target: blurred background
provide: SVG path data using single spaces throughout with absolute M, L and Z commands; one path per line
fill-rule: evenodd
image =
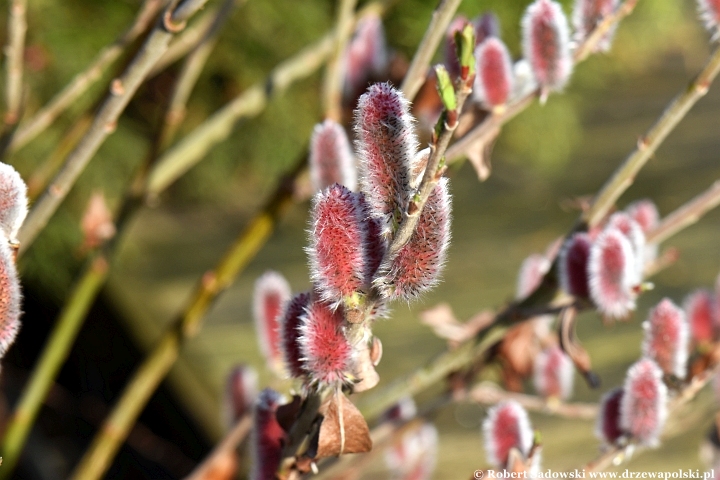
M 493 174 L 482 184 L 465 161 L 449 169 L 454 210 L 453 239 L 443 283 L 418 303 L 394 305 L 392 317 L 375 326 L 384 346 L 380 387 L 434 358 L 446 345 L 418 321 L 418 314 L 440 302 L 449 303 L 460 320 L 486 308 L 500 308 L 514 297 L 517 271 L 525 256 L 540 252 L 572 226 L 578 212 L 568 207 L 568 200 L 595 193 L 671 100 L 701 68 L 711 50 L 708 35 L 697 18 L 695 1 L 640 0 L 634 13 L 620 25 L 612 50 L 581 63 L 564 93 L 551 96 L 545 106 L 535 104 L 504 127 L 492 154 Z M 92 310 L 28 441 L 16 478 L 41 479 L 64 478 L 75 464 L 146 351 L 185 305 L 204 272 L 212 269 L 275 187 L 278 177 L 305 155 L 312 127 L 321 119 L 321 72 L 294 84 L 287 92 L 271 101 L 262 115 L 237 125 L 231 137 L 219 145 L 127 226 L 105 288 Z M 226 376 L 234 365 L 245 362 L 258 368 L 262 385 L 274 384 L 257 347 L 251 313 L 251 296 L 255 279 L 269 268 L 284 274 L 296 292 L 309 288 L 305 251 L 308 202 L 301 202 L 285 215 L 267 244 L 228 291 L 214 304 L 199 335 L 185 345 L 181 358 L 148 407 L 106 477 L 111 478 L 177 478 L 187 474 L 223 434 L 222 399 Z M 151 145 L 179 66 L 178 62 L 145 82 L 123 115 L 116 131 L 104 144 L 51 221 L 20 262 L 26 313 L 18 340 L 3 360 L 0 403 L 7 419 L 83 263 L 81 217 L 93 192 L 103 192 L 112 208 Z M 233 11 L 191 97 L 179 139 L 239 93 L 263 79 L 273 67 L 332 29 L 335 1 L 246 0 Z M 26 59 L 27 112 L 32 114 L 130 24 L 141 1 L 29 1 Z M 656 289 L 642 296 L 631 321 L 606 327 L 596 313 L 585 313 L 577 331 L 604 383 L 599 390 L 590 390 L 578 375 L 573 400 L 597 401 L 603 392 L 622 383 L 626 369 L 640 356 L 641 323 L 650 308 L 666 295 L 678 303 L 695 287 L 712 287 L 720 267 L 720 212 L 714 212 L 667 243 L 680 249 L 680 261 L 653 279 Z M 651 197 L 664 216 L 720 178 L 720 88 L 713 86 L 656 154 L 618 205 L 637 199 Z M 473 470 L 486 467 L 479 429 L 486 409 L 472 404 L 445 408 L 436 419 L 440 437 L 436 478 L 467 478 Z M 565 470 L 582 465 L 599 453 L 593 423 L 533 414 L 532 425 L 542 432 L 544 467 Z M 623 467 L 633 470 L 705 469 L 698 450 L 713 420 L 714 401 L 710 392 L 703 392 L 685 432 Z M 47 131 L 7 160 L 27 179 L 49 158 L 62 157 L 62 143 L 77 120 L 103 97 L 109 81 L 132 56 L 125 54 L 109 73 Z M 410 59 L 424 32 L 436 1 L 394 1 L 384 17 L 388 45 L 400 55 Z M 521 57 L 519 20 L 528 2 L 465 1 L 459 10 L 469 18 L 491 10 L 500 18 L 503 37 L 515 59 Z M 378 466 L 367 478 L 386 478 Z M 438 389 L 419 397 L 420 404 Z M 568 15 L 572 1 L 562 1 Z

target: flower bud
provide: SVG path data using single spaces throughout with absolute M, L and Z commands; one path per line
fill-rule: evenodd
M 540 395 L 546 398 L 552 397 L 562 400 L 567 400 L 572 394 L 574 378 L 574 367 L 570 358 L 557 345 L 544 350 L 536 357 L 535 361 L 533 381 L 535 389 Z
M 368 222 L 361 221 L 366 215 L 366 207 L 360 199 L 360 195 L 352 192 L 343 186 L 336 184 L 315 195 L 312 211 L 311 226 L 309 233 L 309 245 L 307 249 L 312 280 L 321 298 L 330 303 L 335 308 L 351 297 L 366 284 L 368 268 L 367 236 Z
M 573 63 L 570 52 L 567 20 L 559 4 L 550 0 L 536 0 L 526 9 L 522 22 L 524 56 L 528 59 L 535 78 L 541 89 L 541 101 L 545 100 L 550 92 L 562 90 L 572 73 Z
M 0 358 L 2 358 L 10 347 L 14 342 L 20 327 L 21 306 L 22 298 L 20 283 L 14 260 L 14 255 L 12 249 L 6 241 L 0 241 Z
M 480 44 L 475 51 L 477 73 L 475 79 L 475 95 L 478 101 L 490 109 L 506 104 L 509 99 L 514 87 L 514 83 L 511 58 L 506 46 L 499 38 L 490 37 Z
M 301 317 L 300 336 L 299 341 L 303 366 L 311 383 L 323 385 L 339 385 L 350 382 L 354 353 L 353 348 L 345 336 L 343 309 L 334 309 L 327 303 L 316 299 L 310 303 Z
M 575 0 L 572 17 L 572 21 L 575 32 L 575 40 L 579 43 L 585 41 L 600 23 L 602 23 L 603 19 L 614 12 L 618 5 L 618 0 Z M 609 51 L 617 24 L 614 24 L 603 36 L 601 40 L 597 43 L 596 51 Z
M 666 419 L 667 388 L 662 380 L 662 372 L 655 362 L 646 358 L 638 361 L 628 370 L 624 386 L 624 392 L 621 402 L 621 428 L 632 436 L 637 441 L 644 446 L 653 447 L 659 445 L 659 438 Z
M 637 265 L 632 245 L 625 235 L 616 228 L 602 230 L 591 246 L 588 267 L 590 296 L 597 308 L 602 314 L 612 318 L 625 318 L 635 307 L 635 294 L 633 290 L 637 283 Z
M 683 309 L 689 324 L 692 339 L 695 344 L 702 344 L 714 341 L 716 333 L 717 313 L 715 301 L 710 291 L 702 289 L 695 291 L 686 297 L 683 303 Z
M 27 186 L 17 171 L 11 166 L 4 163 L 0 163 L 0 231 L 9 241 L 16 242 L 18 232 L 28 212 Z
M 607 445 L 614 445 L 617 441 L 624 433 L 620 425 L 621 421 L 621 404 L 623 396 L 623 390 L 620 386 L 604 394 L 600 402 L 599 414 L 597 420 L 595 432 L 596 436 Z
M 689 337 L 688 326 L 684 312 L 666 297 L 655 308 L 650 311 L 648 318 L 642 325 L 645 331 L 644 340 L 642 346 L 643 355 L 655 361 L 665 374 L 671 374 L 681 379 L 685 378 L 687 372 L 688 346 Z
M 527 413 L 520 404 L 513 400 L 509 400 L 499 403 L 490 409 L 482 427 L 484 437 L 487 460 L 494 468 L 502 468 L 506 466 L 510 450 L 515 447 L 526 459 L 530 452 L 533 442 L 533 434 Z
M 379 288 L 385 298 L 401 298 L 407 300 L 414 298 L 434 287 L 439 281 L 440 274 L 444 266 L 450 241 L 450 213 L 451 207 L 447 179 L 442 177 L 430 195 L 422 211 L 417 225 L 410 239 L 388 263 L 380 266 L 379 275 L 373 282 Z
M 579 232 L 572 235 L 565 243 L 559 254 L 558 265 L 558 271 L 561 288 L 569 294 L 581 298 L 589 298 L 588 271 L 588 264 L 591 246 L 591 240 L 589 235 L 583 232 Z
M 365 89 L 369 81 L 377 80 L 386 74 L 389 63 L 385 34 L 381 18 L 377 15 L 369 14 L 359 20 L 354 33 L 347 46 L 343 60 L 345 76 L 344 81 L 344 99 L 346 103 L 350 103 Z
M 460 15 L 455 17 L 448 27 L 446 32 L 444 46 L 444 64 L 452 78 L 455 79 L 459 77 L 460 73 L 460 66 L 457 55 L 455 40 L 455 34 L 461 32 L 466 25 L 471 22 L 464 16 Z
M 311 299 L 311 295 L 308 291 L 294 296 L 292 300 L 288 302 L 283 314 L 280 324 L 280 334 L 285 368 L 288 374 L 293 378 L 301 378 L 305 376 L 305 372 L 302 359 L 303 355 L 301 351 L 300 342 L 300 329 L 302 322 L 301 318 L 305 313 L 305 309 L 309 306 Z
M 225 398 L 225 415 L 228 425 L 233 425 L 246 414 L 250 412 L 258 396 L 258 377 L 255 369 L 246 365 L 237 365 L 231 372 L 226 381 Z
M 260 394 L 255 406 L 254 415 L 254 422 L 251 441 L 252 470 L 249 477 L 252 480 L 269 480 L 276 479 L 275 475 L 282 459 L 282 451 L 285 433 L 276 418 L 277 409 L 283 401 L 282 396 L 276 391 L 269 389 L 265 389 Z
M 520 268 L 517 281 L 516 294 L 516 299 L 520 300 L 525 298 L 533 292 L 540 284 L 544 276 L 549 270 L 551 265 L 549 260 L 544 256 L 540 254 L 532 254 L 523 261 Z
M 354 157 L 347 135 L 343 127 L 335 121 L 328 119 L 321 123 L 316 125 L 311 138 L 309 159 L 310 165 L 310 176 L 314 187 L 316 191 L 322 190 L 336 183 L 343 185 L 350 190 L 356 190 L 357 176 Z
M 361 176 L 361 188 L 369 205 L 373 216 L 381 219 L 383 236 L 389 237 L 393 232 L 402 212 L 407 207 L 411 193 L 411 186 L 413 167 L 412 162 L 417 151 L 418 143 L 413 127 L 413 120 L 409 112 L 409 103 L 400 91 L 385 83 L 371 85 L 367 92 L 361 96 L 355 114 L 356 148 L 360 160 Z
M 279 321 L 286 302 L 291 298 L 290 286 L 282 275 L 273 271 L 268 271 L 256 280 L 253 301 L 253 312 L 258 340 L 262 352 L 270 366 L 277 370 L 281 368 L 282 362 L 282 353 L 279 335 Z

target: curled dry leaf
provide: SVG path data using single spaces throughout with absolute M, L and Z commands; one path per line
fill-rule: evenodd
M 104 194 L 100 192 L 94 192 L 91 197 L 81 220 L 81 228 L 84 238 L 83 245 L 85 249 L 94 249 L 113 237 L 117 231 L 112 219 L 112 213 L 107 205 Z
M 425 311 L 420 314 L 421 322 L 433 329 L 434 333 L 440 338 L 447 340 L 452 348 L 463 342 L 473 337 L 480 331 L 491 324 L 494 318 L 493 312 L 489 311 L 483 311 L 477 314 L 464 323 L 457 320 L 450 306 L 445 303 L 441 303 L 432 308 Z
M 484 181 L 490 176 L 492 168 L 491 163 L 491 155 L 496 140 L 501 130 L 496 126 L 486 135 L 479 138 L 468 146 L 466 153 L 469 160 L 475 169 L 480 181 Z
M 320 427 L 318 447 L 316 458 L 324 458 L 349 453 L 363 453 L 368 452 L 373 448 L 368 425 L 360 412 L 344 394 L 340 392 L 336 395 L 331 395 L 318 411 L 324 417 Z
M 523 380 L 527 378 L 532 374 L 534 366 L 534 359 L 538 354 L 540 350 L 540 346 L 536 337 L 535 326 L 534 322 L 525 322 L 508 330 L 507 334 L 498 346 L 497 355 L 501 362 L 502 366 L 502 370 L 503 382 L 507 390 L 518 392 L 523 390 Z
M 379 343 L 379 339 L 375 338 L 371 349 L 365 342 L 356 351 L 356 355 L 353 367 L 353 376 L 359 381 L 353 385 L 353 392 L 358 393 L 368 390 L 376 386 L 379 382 L 380 378 L 374 367 L 377 363 L 373 359 L 377 351 L 373 351 L 376 347 L 375 339 Z M 382 348 L 380 343 L 380 350 Z

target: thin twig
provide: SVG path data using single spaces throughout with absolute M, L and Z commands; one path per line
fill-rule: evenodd
M 252 427 L 252 415 L 246 414 L 238 421 L 221 442 L 217 444 L 211 452 L 190 474 L 185 477 L 185 480 L 203 480 L 209 478 L 208 475 L 216 464 L 223 456 L 233 452 L 247 436 Z
M 596 51 L 599 44 L 610 30 L 623 19 L 632 13 L 636 5 L 638 0 L 627 0 L 613 12 L 605 17 L 593 30 L 587 38 L 578 47 L 573 53 L 574 63 L 578 63 L 584 60 L 591 54 Z
M 647 235 L 647 242 L 657 244 L 661 243 L 681 230 L 695 223 L 707 212 L 720 204 L 720 179 L 711 185 L 706 191 L 698 195 L 690 201 L 665 217 L 655 229 Z
M 651 157 L 667 136 L 684 117 L 693 105 L 707 93 L 709 87 L 720 71 L 720 47 L 716 47 L 701 72 L 670 105 L 658 120 L 638 142 L 637 147 L 602 188 L 595 198 L 591 206 L 581 217 L 581 221 L 590 226 L 595 226 L 602 220 L 618 199 L 633 183 L 636 175 Z
M 358 0 L 344 0 L 338 3 L 337 18 L 335 24 L 335 50 L 327 64 L 324 80 L 323 91 L 323 109 L 326 118 L 340 122 L 342 114 L 341 99 L 342 101 L 343 59 L 348 41 L 353 31 L 354 22 L 355 18 L 353 13 Z
M 433 13 L 431 21 L 417 50 L 400 88 L 409 100 L 413 100 L 425 81 L 430 63 L 437 49 L 445 35 L 445 33 L 462 0 L 441 0 Z
M 30 212 L 19 234 L 20 246 L 20 254 L 28 248 L 59 206 L 81 173 L 107 137 L 115 130 L 118 119 L 152 66 L 167 48 L 170 38 L 174 35 L 173 31 L 179 31 L 188 19 L 188 15 L 195 12 L 203 6 L 207 0 L 187 0 L 180 4 L 175 0 L 166 10 L 161 21 L 159 21 L 134 59 L 120 78 L 114 80 L 107 98 L 90 128 L 78 145 L 68 156 L 64 165 Z
M 217 8 L 213 7 L 206 10 L 202 16 L 195 21 L 173 39 L 169 45 L 167 50 L 150 70 L 147 78 L 152 78 L 180 59 L 184 57 L 198 45 L 207 34 L 210 27 L 217 17 Z
M 7 56 L 6 65 L 6 87 L 5 96 L 7 109 L 4 118 L 5 125 L 12 128 L 19 120 L 23 94 L 22 83 L 25 42 L 27 27 L 26 14 L 28 0 L 12 0 L 9 4 L 8 29 L 8 44 L 5 51 Z
M 126 47 L 133 42 L 147 29 L 167 0 L 146 0 L 136 17 L 132 26 L 111 44 L 103 49 L 86 69 L 78 75 L 30 119 L 19 126 L 8 147 L 10 153 L 18 150 L 42 133 L 61 114 L 101 78 L 107 68 L 124 52 Z

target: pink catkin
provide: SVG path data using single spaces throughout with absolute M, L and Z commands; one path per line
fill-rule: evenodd
M 589 298 L 588 271 L 588 264 L 591 245 L 591 241 L 590 236 L 586 233 L 580 232 L 573 235 L 565 244 L 561 250 L 559 255 L 558 266 L 559 277 L 561 288 L 569 294 L 581 298 Z
M 716 304 L 711 292 L 701 289 L 693 292 L 687 296 L 683 303 L 683 307 L 690 329 L 692 341 L 696 344 L 703 344 L 713 342 L 716 336 L 717 314 Z
M 364 195 L 361 193 L 357 195 L 358 205 L 357 213 L 359 222 L 364 226 L 363 231 L 364 233 L 362 250 L 364 255 L 364 285 L 369 286 L 375 274 L 379 268 L 387 247 L 386 242 L 382 235 L 382 227 L 379 219 L 372 217 L 370 207 L 366 201 Z
M 258 396 L 258 378 L 257 373 L 254 368 L 246 365 L 237 365 L 231 372 L 227 379 L 225 394 L 225 406 L 227 422 L 230 426 L 235 423 L 247 413 L 249 413 Z
M 255 406 L 254 415 L 254 422 L 251 440 L 252 468 L 249 478 L 253 480 L 273 480 L 282 459 L 282 451 L 285 432 L 277 421 L 275 414 L 282 401 L 282 396 L 274 390 L 265 389 L 260 394 Z
M 387 466 L 391 473 L 391 478 L 401 480 L 430 480 L 435 469 L 438 446 L 438 433 L 436 427 L 428 422 L 417 428 L 404 433 L 401 440 L 387 450 L 385 457 Z
M 500 106 L 508 102 L 510 95 L 513 90 L 513 73 L 510 55 L 504 43 L 499 38 L 489 37 L 475 49 L 477 71 L 475 81 L 475 95 L 479 102 L 489 108 Z
M 659 438 L 667 416 L 666 404 L 667 400 L 667 388 L 662 380 L 662 372 L 655 362 L 649 359 L 641 359 L 628 370 L 624 386 L 624 393 L 621 402 L 621 428 L 628 433 L 643 446 L 654 447 L 659 444 Z
M 616 229 L 606 229 L 596 238 L 591 247 L 588 266 L 590 293 L 591 298 L 600 312 L 605 315 L 612 318 L 625 318 L 635 307 L 635 294 L 633 290 L 637 278 L 636 271 L 636 262 L 632 246 L 626 236 Z
M 10 241 L 15 242 L 19 230 L 27 214 L 28 209 L 27 188 L 25 183 L 17 172 L 12 166 L 0 162 L 0 232 Z
M 529 454 L 533 441 L 533 434 L 527 412 L 516 401 L 510 400 L 499 403 L 490 409 L 482 427 L 484 438 L 486 454 L 489 463 L 496 468 L 502 468 L 506 466 L 510 450 L 515 447 L 525 458 Z
M 540 254 L 530 254 L 522 263 L 518 274 L 516 290 L 516 299 L 520 300 L 531 294 L 540 284 L 544 276 L 550 268 L 551 264 L 547 257 Z
M 355 114 L 356 148 L 360 161 L 361 187 L 373 216 L 382 220 L 383 235 L 389 236 L 392 232 L 401 212 L 406 208 L 410 197 L 413 167 L 412 163 L 417 151 L 418 143 L 413 126 L 413 120 L 409 112 L 409 103 L 401 93 L 387 83 L 373 84 L 360 98 Z
M 645 251 L 645 235 L 639 224 L 628 214 L 624 212 L 616 212 L 610 216 L 604 228 L 616 228 L 626 236 L 632 245 L 636 263 L 635 273 L 636 275 L 635 283 L 638 284 L 642 281 L 644 267 Z
M 291 293 L 290 286 L 282 275 L 273 271 L 268 271 L 256 280 L 253 303 L 253 311 L 258 339 L 261 350 L 269 364 L 275 368 L 279 368 L 282 363 L 282 355 L 279 336 L 279 322 L 285 303 L 290 299 Z
M 347 46 L 343 60 L 345 76 L 344 83 L 344 96 L 346 102 L 352 101 L 365 89 L 369 81 L 384 76 L 388 68 L 389 61 L 384 30 L 381 18 L 376 15 L 365 15 L 358 23 L 352 37 Z
M 365 215 L 365 206 L 360 204 L 359 196 L 343 186 L 336 184 L 315 195 L 312 211 L 311 226 L 309 233 L 309 245 L 307 249 L 312 280 L 321 298 L 337 307 L 345 299 L 365 286 L 368 267 L 366 248 L 368 223 L 361 220 Z
M 598 439 L 609 445 L 614 445 L 624 432 L 621 426 L 621 417 L 620 413 L 623 394 L 623 389 L 618 387 L 604 394 L 600 402 L 600 409 L 596 425 L 595 433 Z
M 303 369 L 307 372 L 310 382 L 322 385 L 340 385 L 349 381 L 353 360 L 353 349 L 345 336 L 343 324 L 344 316 L 342 309 L 333 310 L 329 304 L 321 301 L 312 301 L 301 318 L 299 345 L 302 355 Z
M 547 398 L 552 397 L 562 400 L 566 400 L 571 397 L 574 377 L 574 368 L 571 360 L 557 345 L 541 351 L 535 360 L 533 381 L 536 391 L 542 396 Z
M 399 298 L 410 300 L 431 289 L 437 284 L 446 260 L 446 256 L 450 241 L 450 225 L 451 207 L 447 179 L 442 177 L 429 197 L 419 219 L 417 226 L 410 239 L 389 263 L 380 267 L 380 276 L 375 279 L 374 283 L 381 291 L 384 297 L 391 299 Z
M 526 10 L 522 22 L 524 56 L 529 62 L 534 76 L 541 89 L 541 98 L 545 99 L 550 91 L 560 91 L 568 81 L 572 72 L 573 65 L 569 47 L 569 34 L 567 20 L 559 4 L 550 0 L 536 0 Z
M 22 296 L 20 284 L 12 250 L 6 241 L 0 241 L 0 358 L 2 358 L 10 347 L 14 342 L 20 327 L 20 323 Z
M 575 32 L 575 40 L 578 42 L 583 42 L 607 16 L 614 12 L 618 5 L 618 0 L 575 0 L 572 17 L 572 21 Z M 596 50 L 601 51 L 609 51 L 616 28 L 616 23 L 602 38 L 598 43 Z
M 300 345 L 300 329 L 302 322 L 301 318 L 305 313 L 305 309 L 310 305 L 311 295 L 308 291 L 294 296 L 285 309 L 280 323 L 280 332 L 284 363 L 287 373 L 293 378 L 303 378 L 306 373 L 303 366 L 302 357 L 303 356 Z
M 659 222 L 659 213 L 655 204 L 650 199 L 641 199 L 630 204 L 625 208 L 625 212 L 634 220 L 636 221 L 646 235 L 651 231 L 656 228 Z
M 718 40 L 720 37 L 720 0 L 697 0 L 698 8 L 699 13 L 706 27 L 711 34 L 713 40 Z
M 663 299 L 655 308 L 650 311 L 648 318 L 643 324 L 645 334 L 642 349 L 644 355 L 655 361 L 664 373 L 674 375 L 679 378 L 685 378 L 687 368 L 689 335 L 688 326 L 684 312 L 668 299 Z
M 346 133 L 343 127 L 335 121 L 329 119 L 315 126 L 310 145 L 310 176 L 316 191 L 324 189 L 336 183 L 343 185 L 351 190 L 355 190 L 357 181 L 354 156 Z

